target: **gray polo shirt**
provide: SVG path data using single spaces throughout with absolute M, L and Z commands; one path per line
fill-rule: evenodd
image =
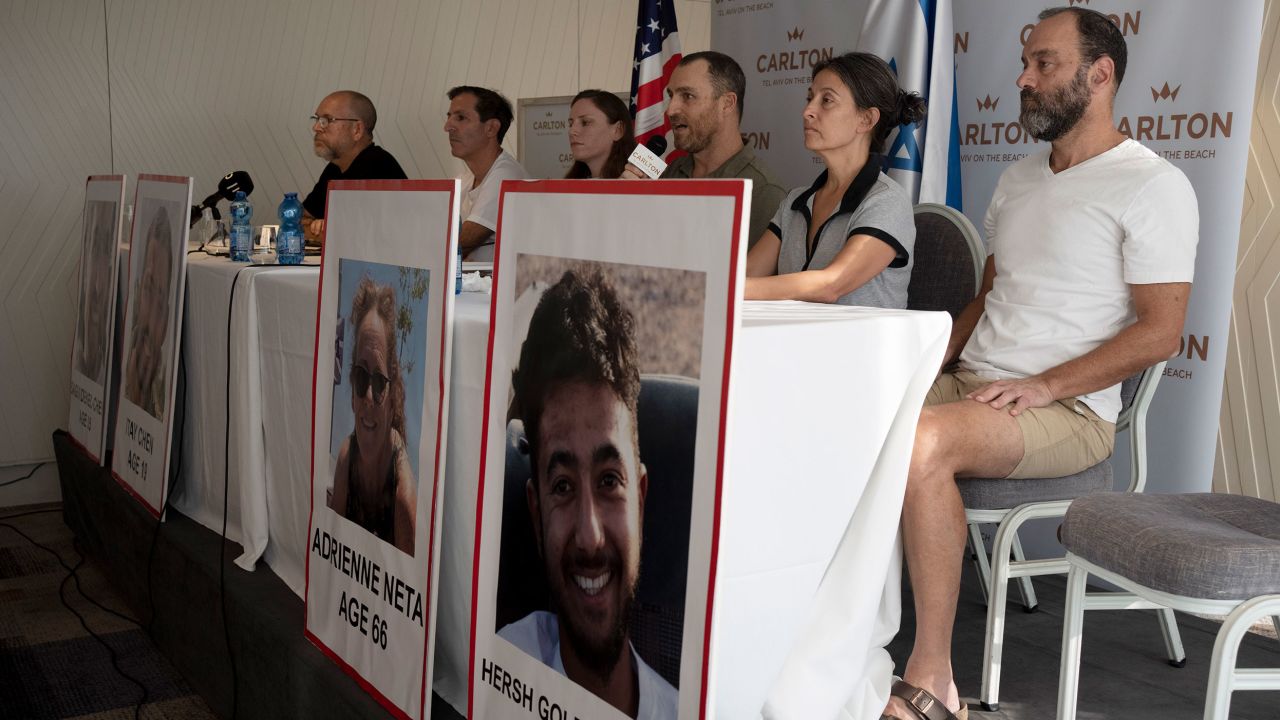
M 810 187 L 793 189 L 783 201 L 768 228 L 781 240 L 778 262 L 778 274 L 826 268 L 844 247 L 849 237 L 860 234 L 869 235 L 889 244 L 897 253 L 887 268 L 860 287 L 836 300 L 837 304 L 902 309 L 906 308 L 915 236 L 913 209 L 909 196 L 901 186 L 880 171 L 879 158 L 873 154 L 846 192 L 838 208 L 816 232 L 813 247 L 806 247 L 814 194 L 827 180 L 827 171 L 823 172 Z
M 768 219 L 773 216 L 786 192 L 774 174 L 761 160 L 756 157 L 752 148 L 744 144 L 742 149 L 709 175 L 708 178 L 725 179 L 741 178 L 752 180 L 751 207 L 748 235 L 748 248 L 754 245 L 768 227 Z M 693 168 L 693 158 L 686 154 L 673 161 L 662 174 L 662 178 L 690 179 Z

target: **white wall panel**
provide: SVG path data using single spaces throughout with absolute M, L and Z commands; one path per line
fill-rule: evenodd
M 1280 10 L 1276 0 L 1267 0 L 1265 7 L 1243 212 L 1228 347 L 1228 355 L 1213 483 L 1214 491 L 1280 500 L 1280 479 L 1272 470 L 1280 467 L 1280 211 Z
M 67 422 L 70 349 L 80 226 L 85 176 L 110 168 L 105 29 L 102 3 L 67 0 L 9 0 L 0 4 L 0 463 L 9 464 L 51 457 L 50 433 Z
M 312 153 L 308 117 L 328 91 L 349 87 L 369 94 L 379 109 L 375 140 L 392 152 L 411 177 L 448 177 L 458 170 L 441 128 L 448 103 L 444 93 L 455 84 L 475 84 L 496 88 L 511 99 L 572 94 L 585 87 L 629 88 L 636 0 L 228 0 L 215 4 L 190 0 L 3 0 L 0 11 L 0 465 L 51 457 L 50 432 L 66 423 L 70 349 L 84 179 L 88 174 L 153 172 L 194 176 L 197 200 L 210 193 L 222 175 L 233 169 L 249 170 L 258 188 L 252 196 L 257 220 L 271 218 L 284 191 L 308 192 L 324 163 Z M 690 53 L 709 47 L 709 0 L 676 0 L 683 48 Z M 518 139 L 513 128 L 505 143 L 514 153 Z M 190 307 L 189 312 L 220 312 L 224 309 Z

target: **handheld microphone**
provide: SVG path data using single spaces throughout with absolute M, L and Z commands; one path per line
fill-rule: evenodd
M 215 219 L 220 219 L 220 214 L 216 206 L 220 199 L 233 200 L 237 191 L 243 191 L 248 197 L 255 187 L 249 174 L 242 170 L 236 170 L 226 175 L 220 180 L 217 190 L 204 199 L 199 205 L 192 207 L 191 213 L 190 226 L 194 227 L 202 215 L 203 208 L 212 208 Z
M 652 137 L 643 144 L 637 146 L 627 161 L 650 178 L 658 178 L 667 167 L 667 163 L 662 160 L 661 155 L 667 149 L 667 142 L 665 136 L 657 135 Z

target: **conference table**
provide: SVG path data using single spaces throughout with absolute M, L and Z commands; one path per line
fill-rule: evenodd
M 893 664 L 884 648 L 899 629 L 901 551 L 898 523 L 917 414 L 944 352 L 951 321 L 946 314 L 789 303 L 746 303 L 734 344 L 711 646 L 714 716 L 728 718 L 875 717 L 884 706 Z M 310 500 L 311 399 L 319 267 L 254 267 L 196 254 L 189 259 L 183 339 L 185 407 L 180 436 L 183 466 L 171 504 L 184 514 L 240 543 L 245 551 L 235 562 L 247 572 L 264 562 L 299 596 L 303 595 Z M 489 318 L 489 294 L 465 291 L 455 298 L 433 690 L 460 712 L 466 714 L 472 568 Z

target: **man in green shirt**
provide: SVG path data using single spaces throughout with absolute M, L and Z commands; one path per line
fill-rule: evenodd
M 730 56 L 714 51 L 705 51 L 684 56 L 672 74 L 667 90 L 670 101 L 667 110 L 676 148 L 688 154 L 673 161 L 662 174 L 662 178 L 741 178 L 753 181 L 748 240 L 749 246 L 754 244 L 764 232 L 787 192 L 774 174 L 742 139 L 740 129 L 746 85 L 743 70 Z M 623 177 L 644 177 L 629 168 Z

